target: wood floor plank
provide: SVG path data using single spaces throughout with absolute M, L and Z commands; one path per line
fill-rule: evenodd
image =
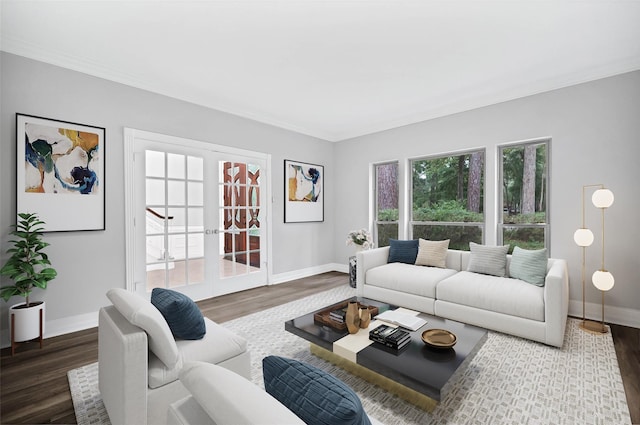
M 0 424 L 72 424 L 76 423 L 66 371 L 98 361 L 98 338 L 97 327 L 74 333 L 46 339 L 42 351 L 37 344 L 21 347 L 15 356 L 11 357 L 9 349 L 2 349 L 0 361 Z M 334 287 L 348 284 L 348 274 L 331 272 L 294 281 L 222 296 L 197 302 L 203 314 L 213 320 L 220 323 L 308 296 Z M 614 342 L 633 423 L 640 423 L 640 352 L 640 329 L 611 325 Z

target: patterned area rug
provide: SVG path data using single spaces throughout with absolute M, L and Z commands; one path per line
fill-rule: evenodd
M 457 377 L 448 394 L 432 413 L 428 413 L 310 354 L 308 342 L 283 330 L 285 321 L 355 295 L 355 290 L 345 286 L 224 323 L 226 327 L 247 338 L 252 358 L 253 382 L 263 388 L 261 363 L 263 357 L 272 354 L 299 359 L 328 371 L 346 383 L 358 393 L 368 414 L 385 424 L 631 424 L 630 417 L 611 335 L 592 335 L 579 330 L 577 319 L 569 319 L 564 346 L 560 349 L 491 331 L 485 344 L 463 373 Z M 68 372 L 76 416 L 79 424 L 109 424 L 97 387 L 97 363 Z

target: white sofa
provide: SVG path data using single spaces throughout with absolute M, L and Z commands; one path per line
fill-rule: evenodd
M 249 379 L 251 375 L 250 357 L 246 340 L 205 317 L 206 335 L 200 340 L 175 340 L 164 318 L 151 303 L 130 292 L 117 288 L 109 291 L 108 295 L 114 305 L 102 308 L 99 313 L 99 389 L 106 409 L 112 424 L 117 425 L 123 424 L 140 425 L 148 424 L 161 425 L 167 422 L 168 405 L 190 395 L 178 378 L 184 362 L 201 361 L 220 365 Z M 162 359 L 173 355 L 175 361 L 172 367 L 168 367 Z
M 180 381 L 190 390 L 190 395 L 169 405 L 167 425 L 225 425 L 229 424 L 274 425 L 282 425 L 305 424 L 303 420 L 266 391 L 235 373 L 219 366 L 200 362 L 190 362 L 185 364 L 180 373 Z M 300 399 L 305 399 L 315 391 L 301 382 L 300 387 Z M 372 417 L 362 422 L 373 425 L 383 425 Z M 334 405 L 335 401 L 327 401 L 327 406 L 314 406 L 319 409 Z M 318 417 L 328 418 L 320 413 Z M 307 402 L 307 406 L 312 403 Z
M 561 348 L 563 343 L 568 311 L 568 277 L 566 260 L 548 258 L 545 284 L 541 287 L 514 278 L 491 276 L 467 271 L 471 252 L 448 249 L 446 257 L 446 268 L 429 267 L 395 262 L 388 263 L 389 247 L 357 252 L 356 288 L 358 296 L 376 300 L 469 324 L 518 336 Z M 507 255 L 507 277 L 511 257 Z

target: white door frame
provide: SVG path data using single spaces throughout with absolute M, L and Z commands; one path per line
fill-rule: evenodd
M 265 175 L 268 177 L 266 183 L 266 220 L 267 254 L 264 259 L 267 269 L 267 286 L 273 281 L 273 267 L 271 259 L 272 241 L 272 199 L 271 164 L 271 155 L 257 152 L 180 137 L 166 135 L 124 127 L 124 173 L 125 215 L 125 247 L 126 289 L 135 293 L 137 284 L 141 284 L 145 282 L 135 282 L 136 255 L 135 250 L 135 210 L 134 189 L 135 185 L 134 164 L 134 147 L 136 140 L 147 140 L 156 143 L 162 143 L 206 150 L 218 153 L 258 158 L 266 163 Z

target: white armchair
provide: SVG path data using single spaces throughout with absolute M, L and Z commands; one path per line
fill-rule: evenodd
M 103 401 L 112 424 L 166 424 L 168 405 L 187 396 L 188 392 L 177 378 L 184 363 L 190 361 L 200 361 L 220 365 L 250 379 L 251 375 L 250 356 L 247 350 L 246 340 L 205 317 L 206 333 L 202 340 L 175 340 L 162 314 L 149 302 L 134 294 L 123 289 L 113 289 L 107 294 L 114 305 L 102 308 L 99 314 L 99 387 Z

